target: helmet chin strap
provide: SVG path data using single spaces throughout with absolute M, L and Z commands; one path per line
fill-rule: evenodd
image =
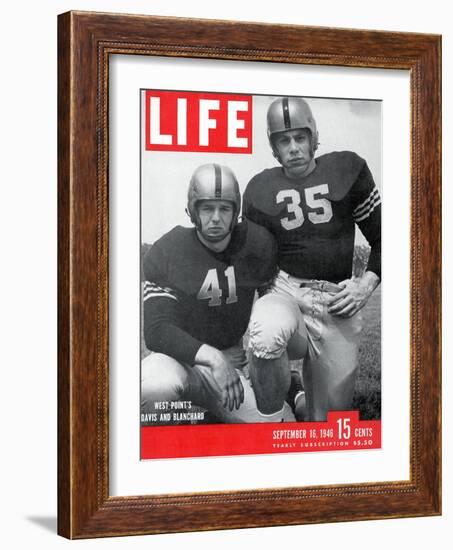
M 192 216 L 187 207 L 186 209 L 185 207 L 185 211 L 188 216 L 189 217 L 191 222 L 195 227 L 197 231 L 201 231 L 201 223 L 198 217 Z

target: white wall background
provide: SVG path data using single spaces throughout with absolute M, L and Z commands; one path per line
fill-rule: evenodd
M 285 3 L 247 3 L 237 0 L 220 3 L 206 3 L 200 0 L 110 1 L 45 0 L 35 3 L 21 1 L 6 3 L 2 10 L 0 112 L 1 177 L 0 226 L 2 259 L 0 277 L 1 360 L 0 409 L 1 418 L 0 495 L 1 539 L 4 548 L 59 548 L 70 544 L 84 547 L 161 548 L 178 546 L 187 549 L 246 547 L 268 548 L 285 547 L 348 549 L 355 546 L 371 549 L 402 544 L 413 549 L 448 548 L 447 534 L 453 523 L 453 505 L 451 434 L 452 406 L 446 399 L 452 380 L 451 370 L 452 350 L 448 337 L 453 325 L 451 309 L 452 275 L 452 221 L 446 215 L 452 200 L 452 163 L 445 152 L 452 150 L 453 119 L 451 114 L 453 39 L 453 30 L 447 2 L 432 0 L 429 4 L 416 0 L 408 4 L 385 0 L 375 4 L 349 0 L 305 3 L 289 0 Z M 56 536 L 56 300 L 57 261 L 56 256 L 56 184 L 57 14 L 72 9 L 181 16 L 435 33 L 443 34 L 444 185 L 444 252 L 444 517 L 219 532 L 101 540 L 72 543 Z

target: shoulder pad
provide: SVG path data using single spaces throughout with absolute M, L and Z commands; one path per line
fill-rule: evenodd
M 191 238 L 192 228 L 185 228 L 181 226 L 176 226 L 157 240 L 150 248 L 145 255 L 143 262 L 144 275 L 149 280 L 155 280 L 157 276 L 160 280 L 160 278 L 168 276 L 169 266 L 176 259 L 181 258 L 188 247 L 188 243 Z
M 244 193 L 244 205 L 245 207 L 253 205 L 257 209 L 263 211 L 268 211 L 273 205 L 273 190 L 277 188 L 279 179 L 281 175 L 281 167 L 274 167 L 272 168 L 263 170 L 263 171 L 255 175 L 250 181 Z M 262 190 L 266 190 L 265 194 Z
M 250 246 L 259 254 L 264 253 L 266 254 L 266 250 L 269 250 L 273 245 L 275 240 L 272 234 L 264 227 L 253 222 L 254 221 L 247 220 L 248 232 L 247 240 Z
M 159 246 L 163 249 L 176 245 L 185 239 L 188 234 L 192 231 L 192 228 L 186 228 L 178 225 L 166 233 L 155 242 L 154 244 Z
M 337 201 L 341 200 L 348 194 L 358 177 L 366 162 L 359 156 L 355 153 L 347 151 L 329 153 L 321 156 L 316 159 L 317 165 L 317 175 L 332 183 L 328 197 L 330 200 Z
M 235 256 L 235 261 L 242 280 L 248 281 L 247 284 L 258 287 L 269 280 L 275 274 L 277 261 L 277 247 L 275 239 L 271 233 L 265 228 L 248 220 L 240 224 L 247 230 L 246 238 L 241 248 Z
M 192 262 L 194 256 L 199 250 L 203 250 L 203 248 L 198 246 L 198 241 L 194 236 L 196 231 L 194 227 L 187 228 L 189 227 L 176 226 L 155 243 L 164 251 L 164 252 L 170 264 L 175 265 L 179 265 Z M 194 248 L 194 242 L 197 244 Z

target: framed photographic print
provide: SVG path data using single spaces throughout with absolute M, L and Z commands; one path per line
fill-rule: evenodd
M 59 534 L 76 538 L 431 515 L 440 514 L 440 36 L 76 12 L 59 16 Z

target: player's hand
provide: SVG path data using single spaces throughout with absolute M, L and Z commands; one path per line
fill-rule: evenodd
M 223 406 L 231 411 L 234 409 L 238 409 L 244 400 L 244 389 L 238 373 L 229 356 L 225 352 L 218 351 L 218 355 L 211 365 L 211 369 L 213 377 L 221 392 Z
M 239 346 L 234 346 L 234 347 L 227 349 L 222 352 L 236 369 L 243 369 L 247 364 L 247 358 L 245 350 Z
M 235 368 L 234 362 L 226 353 L 204 343 L 199 349 L 195 357 L 195 364 L 200 364 L 209 367 L 211 371 L 213 381 L 216 385 L 213 389 L 219 393 L 223 406 L 231 411 L 235 408 L 239 408 L 244 399 L 244 389 L 238 373 Z M 235 360 L 239 363 L 242 355 L 239 350 L 236 355 L 232 350 L 231 355 L 237 356 Z
M 328 312 L 333 315 L 347 318 L 353 316 L 365 306 L 369 298 L 376 287 L 379 283 L 379 279 L 373 272 L 366 272 L 362 278 L 347 279 L 337 284 L 343 289 L 333 296 L 329 303 Z
M 248 355 L 249 351 L 245 351 L 242 347 L 238 346 L 233 347 L 223 351 L 230 361 L 235 368 L 235 369 L 239 369 L 240 373 L 246 380 L 250 380 L 249 365 L 249 360 L 250 360 Z

